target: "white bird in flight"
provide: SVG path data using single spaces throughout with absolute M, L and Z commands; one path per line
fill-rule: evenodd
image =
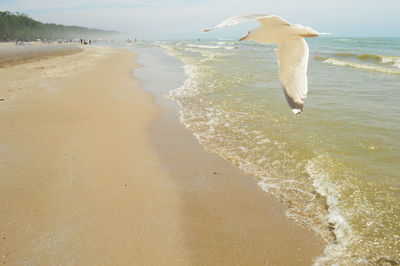
M 308 87 L 307 82 L 307 70 L 309 54 L 309 49 L 304 37 L 315 37 L 325 33 L 320 33 L 309 27 L 305 27 L 297 24 L 293 25 L 277 15 L 254 14 L 231 17 L 214 27 L 203 30 L 205 32 L 212 30 L 234 25 L 251 20 L 257 20 L 261 25 L 249 31 L 247 35 L 238 41 L 249 40 L 256 42 L 267 44 L 278 43 L 278 60 L 281 84 L 287 101 L 294 114 L 298 114 L 302 112 L 304 107 L 304 101 L 307 95 Z

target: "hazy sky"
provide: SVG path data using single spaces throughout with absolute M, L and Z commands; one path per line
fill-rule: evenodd
M 16 11 L 25 13 L 38 21 L 69 25 L 75 25 L 130 33 L 140 39 L 175 39 L 241 37 L 254 23 L 228 29 L 219 30 L 205 34 L 200 32 L 203 28 L 215 25 L 229 17 L 241 14 L 262 13 L 279 15 L 292 23 L 311 27 L 321 32 L 329 32 L 336 36 L 389 36 L 400 37 L 400 0 L 257 0 L 0 0 L 0 10 Z

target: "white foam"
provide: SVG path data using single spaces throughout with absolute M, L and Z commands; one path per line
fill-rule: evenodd
M 235 46 L 228 46 L 212 45 L 203 45 L 191 44 L 187 44 L 188 47 L 196 48 L 211 49 L 225 49 L 230 50 L 237 49 L 237 47 Z
M 201 45 L 191 44 L 187 44 L 188 47 L 202 48 L 211 49 L 218 49 L 223 47 L 216 45 Z
M 392 66 L 398 68 L 400 68 L 400 56 L 382 56 L 381 63 L 384 64 L 392 63 Z
M 329 58 L 325 60 L 322 62 L 327 63 L 339 66 L 346 66 L 360 69 L 373 71 L 391 74 L 395 74 L 400 75 L 400 70 L 384 67 L 362 64 L 357 63 L 348 61 L 344 61 L 333 58 Z
M 272 141 L 268 138 L 266 138 L 262 139 L 262 140 L 257 142 L 257 144 L 271 143 L 270 142 Z
M 358 42 L 356 40 L 348 39 L 334 39 L 335 41 L 346 42 Z
M 400 68 L 400 56 L 382 56 L 381 61 L 382 64 L 385 64 L 392 63 L 393 66 L 397 68 Z
M 339 206 L 340 193 L 335 184 L 329 181 L 330 179 L 328 174 L 318 166 L 318 160 L 326 161 L 330 159 L 320 156 L 309 161 L 306 166 L 307 171 L 313 180 L 313 185 L 318 193 L 326 198 L 326 202 L 328 206 L 328 221 L 333 226 L 336 239 L 336 241 L 328 244 L 324 251 L 324 256 L 319 258 L 315 261 L 314 265 L 326 265 L 327 263 L 332 265 L 339 260 L 343 261 L 346 256 L 352 256 L 347 253 L 348 247 L 352 245 L 354 236 L 351 227 L 343 216 Z
M 166 97 L 170 99 L 177 100 L 179 104 L 180 99 L 188 97 L 193 97 L 199 94 L 200 94 L 200 92 L 198 88 L 198 83 L 196 80 L 197 74 L 197 67 L 193 65 L 183 65 L 184 71 L 188 78 L 186 79 L 180 87 L 174 90 L 169 91 L 169 93 Z

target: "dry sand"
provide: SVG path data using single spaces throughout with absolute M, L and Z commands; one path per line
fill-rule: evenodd
M 0 127 L 0 264 L 72 264 L 95 265 L 99 264 L 140 265 L 310 265 L 313 257 L 322 254 L 323 243 L 311 233 L 288 220 L 279 204 L 265 195 L 254 181 L 216 156 L 206 152 L 178 122 L 156 105 L 152 96 L 141 89 L 131 75 L 134 55 L 122 49 L 90 47 L 77 54 L 0 68 L 0 100 Z

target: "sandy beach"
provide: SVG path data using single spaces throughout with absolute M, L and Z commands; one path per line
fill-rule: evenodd
M 0 68 L 14 65 L 24 63 L 47 59 L 62 56 L 73 54 L 82 50 L 78 45 L 74 44 L 67 43 L 63 44 L 49 44 L 37 42 L 28 42 L 22 45 L 17 45 L 14 43 L 0 43 Z
M 34 265 L 65 264 L 93 265 L 97 264 L 130 265 L 310 265 L 314 259 L 322 254 L 325 243 L 313 234 L 287 218 L 283 207 L 259 188 L 253 178 L 245 175 L 216 155 L 205 151 L 192 134 L 178 122 L 177 107 L 166 108 L 155 101 L 155 96 L 146 91 L 132 75 L 132 69 L 140 66 L 134 62 L 135 54 L 124 49 L 107 47 L 68 48 L 66 53 L 50 58 L 43 54 L 23 63 L 6 63 L 0 71 L 0 262 L 7 265 L 24 264 Z M 166 86 L 163 80 L 156 81 L 160 76 L 155 70 L 153 86 Z

